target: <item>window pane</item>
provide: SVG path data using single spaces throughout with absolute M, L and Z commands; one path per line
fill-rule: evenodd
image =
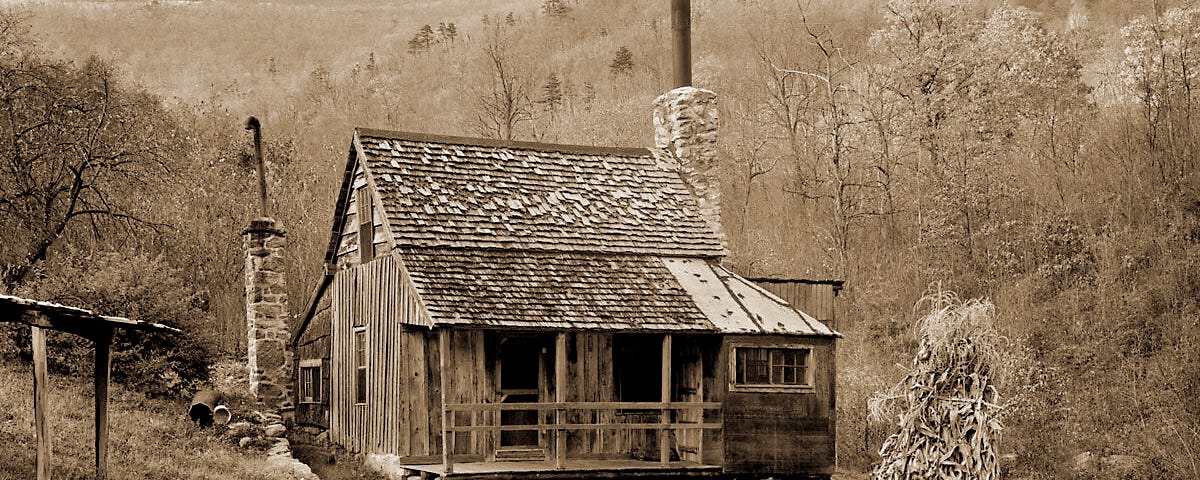
M 737 376 L 736 383 L 747 384 L 766 384 L 770 383 L 770 365 L 768 360 L 769 354 L 768 349 L 740 347 L 736 349 L 736 357 Z
M 367 373 L 366 368 L 361 368 L 357 370 L 356 385 L 356 403 L 366 403 Z
M 360 330 L 355 332 L 355 358 L 356 368 L 355 389 L 356 403 L 366 403 L 367 395 L 367 370 L 368 364 L 367 351 L 366 330 Z

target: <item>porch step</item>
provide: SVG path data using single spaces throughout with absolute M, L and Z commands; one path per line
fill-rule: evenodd
M 540 448 L 504 448 L 496 451 L 496 460 L 513 461 L 543 461 L 547 459 L 546 449 Z

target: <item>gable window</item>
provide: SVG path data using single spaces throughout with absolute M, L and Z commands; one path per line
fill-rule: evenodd
M 359 225 L 358 231 L 359 235 L 358 241 L 359 243 L 360 263 L 365 263 L 371 260 L 374 256 L 374 221 L 373 206 L 368 186 L 363 186 L 356 191 L 356 202 Z
M 367 333 L 365 327 L 359 327 L 354 332 L 354 349 L 355 371 L 354 391 L 356 404 L 367 404 L 367 399 L 368 358 L 367 355 Z
M 322 401 L 321 396 L 321 359 L 314 359 L 312 360 L 301 360 L 299 371 L 299 398 L 301 403 L 319 403 Z
M 786 390 L 791 389 L 812 389 L 812 349 L 807 347 L 786 346 L 786 347 L 735 346 L 733 358 L 733 386 L 735 390 L 742 389 L 752 390 L 757 388 Z

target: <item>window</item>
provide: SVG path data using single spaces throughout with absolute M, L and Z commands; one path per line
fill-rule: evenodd
M 367 374 L 368 368 L 367 345 L 367 333 L 365 328 L 357 328 L 354 333 L 355 384 L 355 402 L 358 404 L 367 404 Z
M 299 372 L 299 397 L 301 403 L 319 403 L 322 401 L 321 394 L 321 359 L 314 359 L 312 360 L 301 360 Z
M 734 346 L 734 389 L 741 387 L 768 387 L 768 389 L 812 389 L 811 349 L 804 347 L 764 347 Z
M 374 256 L 374 223 L 373 206 L 368 186 L 363 186 L 356 191 L 356 202 L 359 225 L 358 231 L 359 235 L 358 239 L 360 256 L 360 263 L 365 263 L 371 260 Z

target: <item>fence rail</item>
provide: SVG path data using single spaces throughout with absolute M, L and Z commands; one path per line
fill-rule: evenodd
M 454 433 L 467 432 L 490 432 L 495 436 L 508 431 L 525 431 L 550 432 L 553 436 L 555 463 L 561 468 L 566 457 L 565 442 L 561 442 L 567 431 L 590 430 L 653 430 L 662 433 L 679 430 L 714 430 L 723 428 L 721 423 L 703 422 L 671 422 L 667 413 L 671 411 L 700 410 L 720 410 L 722 404 L 718 402 L 530 402 L 526 403 L 463 403 L 447 404 L 443 411 L 445 421 L 442 452 L 451 452 L 454 447 Z M 566 411 L 589 411 L 596 412 L 617 410 L 648 410 L 661 415 L 659 423 L 570 423 Z M 499 413 L 503 411 L 538 411 L 538 423 L 525 425 L 500 425 Z M 459 425 L 456 416 L 466 413 L 470 414 L 469 424 Z M 444 460 L 447 473 L 453 470 L 452 455 L 445 455 Z M 477 420 L 480 414 L 491 418 L 492 424 L 478 425 Z M 547 422 L 541 412 L 556 412 Z M 660 455 L 661 463 L 669 463 L 669 455 Z M 665 441 L 666 435 L 660 435 L 660 441 Z

